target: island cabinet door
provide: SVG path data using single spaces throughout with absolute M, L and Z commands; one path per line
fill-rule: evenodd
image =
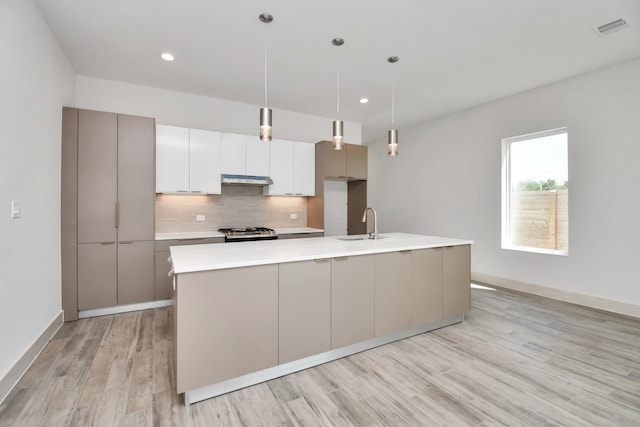
M 449 246 L 443 249 L 443 314 L 444 318 L 460 315 L 470 310 L 470 245 Z
M 411 327 L 411 251 L 383 253 L 375 255 L 375 337 L 385 336 Z
M 411 264 L 411 299 L 412 305 L 411 310 L 412 322 L 412 326 L 418 326 L 441 320 L 443 317 L 443 252 L 442 248 L 431 248 L 412 251 Z
M 330 317 L 331 295 L 331 265 L 330 258 L 306 261 L 279 264 L 279 363 L 284 363 L 331 350 L 331 322 Z
M 278 365 L 278 264 L 178 274 L 175 297 L 176 350 L 176 384 L 178 393 L 209 385 Z
M 374 255 L 363 255 L 359 256 L 332 258 L 331 291 L 331 348 L 334 349 L 370 339 L 374 337 Z

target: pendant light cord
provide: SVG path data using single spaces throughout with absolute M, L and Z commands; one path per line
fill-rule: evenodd
M 265 34 L 264 55 L 264 89 L 265 103 L 265 107 L 268 108 L 268 99 L 267 78 L 267 49 L 268 43 L 267 30 L 267 26 L 265 26 Z
M 340 107 L 340 54 L 338 50 L 337 61 L 337 115 L 336 119 L 339 120 L 340 115 L 339 111 Z
M 392 129 L 394 128 L 395 118 L 395 75 L 392 75 L 392 124 Z

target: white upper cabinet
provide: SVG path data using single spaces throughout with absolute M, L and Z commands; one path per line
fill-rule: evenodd
M 263 176 L 268 176 L 270 172 L 270 145 L 272 144 L 260 141 L 258 136 L 251 135 L 246 137 L 246 158 L 245 171 L 246 175 Z
M 296 142 L 293 146 L 293 172 L 294 194 L 298 195 L 311 196 L 315 195 L 315 144 Z
M 220 150 L 222 135 L 218 132 L 208 131 L 204 130 L 190 129 L 190 192 L 195 192 L 207 194 L 221 194 Z
M 220 153 L 221 133 L 208 131 L 161 125 L 156 125 L 156 193 L 178 193 L 221 194 L 220 175 Z
M 264 187 L 263 194 L 268 195 L 294 195 L 294 167 L 293 163 L 294 159 L 294 142 L 290 141 L 274 139 L 270 144 L 270 171 L 269 175 L 273 181 L 272 185 Z
M 315 148 L 314 144 L 299 142 L 280 140 L 272 140 L 270 150 L 270 176 L 273 180 L 273 184 L 264 188 L 263 194 L 268 195 L 303 196 L 311 196 L 315 195 Z
M 246 135 L 227 133 L 222 133 L 221 152 L 221 174 L 245 175 L 246 155 Z
M 222 133 L 221 158 L 221 174 L 265 176 L 269 176 L 269 160 L 270 144 L 261 142 L 258 136 Z
M 179 127 L 160 125 L 156 125 L 156 193 L 168 193 L 189 192 L 189 129 Z

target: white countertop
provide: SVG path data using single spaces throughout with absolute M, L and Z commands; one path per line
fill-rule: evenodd
M 181 240 L 190 239 L 209 238 L 224 237 L 224 234 L 217 231 L 198 231 L 196 232 L 181 232 L 159 233 L 155 233 L 155 240 Z M 321 233 L 325 230 L 316 228 L 302 227 L 291 227 L 287 228 L 276 228 L 275 230 L 277 234 L 290 234 L 313 233 Z
M 434 236 L 430 236 L 402 233 L 384 233 L 379 240 L 340 240 L 340 237 L 323 237 L 277 240 L 244 242 L 229 244 L 209 244 L 182 246 L 172 246 L 170 250 L 174 273 L 183 273 L 288 262 L 316 259 L 369 254 L 438 247 L 472 244 L 472 240 L 466 240 Z M 364 236 L 342 236 L 344 238 L 353 239 Z

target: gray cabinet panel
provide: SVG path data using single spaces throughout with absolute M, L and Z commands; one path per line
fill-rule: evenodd
M 412 307 L 411 311 L 412 317 L 412 326 L 418 326 L 443 319 L 443 252 L 442 248 L 430 248 L 412 251 L 412 262 L 411 266 L 412 274 L 412 297 L 411 295 Z
M 279 265 L 279 363 L 284 363 L 330 350 L 331 346 L 331 322 L 330 318 L 331 292 L 331 263 L 329 259 L 284 263 Z
M 378 254 L 375 255 L 375 336 L 385 336 L 411 327 L 411 252 L 403 251 Z
M 94 244 L 78 244 L 78 309 L 82 310 L 114 306 L 117 302 L 117 247 L 115 242 L 108 244 L 92 243 Z
M 126 115 L 118 115 L 118 147 L 117 180 L 118 186 L 119 218 L 118 241 L 154 240 L 155 236 L 154 222 L 155 184 L 154 164 L 155 148 L 155 119 Z
M 154 241 L 136 241 L 128 243 L 118 243 L 118 267 L 117 271 L 118 281 L 118 304 L 128 304 L 152 301 L 154 298 Z
M 346 174 L 349 179 L 366 180 L 367 178 L 368 147 L 363 145 L 345 144 L 346 148 Z
M 444 318 L 461 314 L 470 311 L 470 245 L 457 246 L 445 247 L 443 250 L 443 314 Z
M 117 114 L 85 110 L 79 110 L 78 135 L 78 243 L 111 242 L 116 240 L 117 169 Z
M 336 258 L 332 259 L 331 296 L 331 348 L 334 349 L 369 339 L 374 337 L 374 255 L 369 255 Z

